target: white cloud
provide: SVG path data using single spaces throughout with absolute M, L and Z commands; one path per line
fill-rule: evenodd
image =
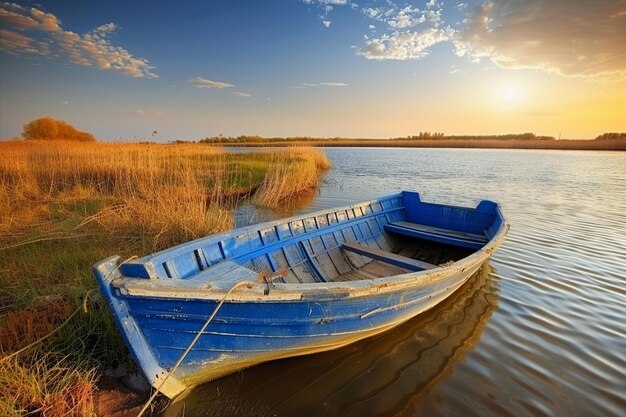
M 534 0 L 522 2 L 514 0 L 487 1 L 473 9 L 465 27 L 454 40 L 458 55 L 466 55 L 476 61 L 486 57 L 502 68 L 516 69 L 531 68 L 563 75 L 606 81 L 626 80 L 626 23 L 624 19 L 626 5 L 621 1 L 584 2 L 580 1 L 556 0 L 549 2 Z
M 132 111 L 132 114 L 143 118 L 156 118 L 165 115 L 165 113 L 161 111 L 157 110 L 152 110 L 139 109 Z
M 328 17 L 330 12 L 334 10 L 334 6 L 343 6 L 348 4 L 348 0 L 301 0 L 307 4 L 312 4 L 316 5 L 322 10 L 323 14 L 319 16 L 323 26 L 328 29 L 331 25 L 331 21 Z M 353 4 L 350 5 L 354 8 Z
M 201 77 L 196 77 L 196 78 L 189 80 L 188 83 L 197 88 L 217 88 L 219 89 L 233 87 L 234 85 L 232 84 L 205 79 Z
M 347 0 L 302 0 L 305 2 L 303 3 L 311 4 L 318 3 L 324 5 L 345 5 L 347 4 Z
M 466 74 L 466 72 L 458 68 L 454 65 L 452 65 L 451 64 L 449 73 L 453 75 L 458 74 Z
M 420 10 L 409 5 L 399 11 L 397 15 L 394 18 L 394 19 L 388 22 L 390 26 L 395 28 L 400 29 L 411 27 L 424 22 L 426 19 L 423 14 L 418 17 Z M 395 24 L 391 24 L 392 21 Z
M 386 10 L 381 7 L 366 7 L 361 10 L 368 17 L 375 20 L 386 23 L 391 30 L 400 30 L 410 28 L 424 23 L 428 21 L 437 27 L 442 21 L 440 9 L 434 10 L 422 10 L 411 5 L 407 5 L 403 7 L 399 7 L 392 2 L 387 2 L 387 5 L 392 7 Z M 437 6 L 435 2 L 432 7 Z
M 443 42 L 451 40 L 455 32 L 450 28 L 441 29 L 435 28 L 431 28 L 420 31 L 395 32 L 390 35 L 384 35 L 379 38 L 365 40 L 365 46 L 357 51 L 357 54 L 361 55 L 368 59 L 381 60 L 400 60 L 419 59 L 425 57 L 428 53 L 428 49 L 434 45 Z
M 252 95 L 244 92 L 236 92 L 232 94 L 234 95 L 233 96 L 245 98 L 248 98 Z
M 348 86 L 348 84 L 341 82 L 322 82 L 318 83 L 302 83 L 302 87 L 293 87 L 295 88 L 316 87 L 343 87 Z
M 433 46 L 440 43 L 449 43 L 454 46 L 456 55 L 477 63 L 487 58 L 500 67 L 510 69 L 536 69 L 564 76 L 570 76 L 602 81 L 626 80 L 626 4 L 623 0 L 617 1 L 525 0 L 478 0 L 476 6 L 468 6 L 468 1 L 447 5 L 455 14 L 461 12 L 466 16 L 448 24 L 444 21 L 443 2 L 438 0 L 428 0 L 423 11 L 411 6 L 401 6 L 390 0 L 361 8 L 360 12 L 369 18 L 387 24 L 386 32 L 377 37 L 365 36 L 364 46 L 356 49 L 356 53 L 368 59 L 383 60 L 395 60 L 418 59 L 425 57 Z
M 157 78 L 156 74 L 152 72 L 153 68 L 146 59 L 136 57 L 122 47 L 112 45 L 107 37 L 119 28 L 113 23 L 104 24 L 85 34 L 81 35 L 63 29 L 57 17 L 33 7 L 28 9 L 14 3 L 2 3 L 0 7 L 0 18 L 3 28 L 0 32 L 0 48 L 9 52 L 17 54 L 26 54 L 43 55 L 53 58 L 58 58 L 64 56 L 72 63 L 84 66 L 95 66 L 100 69 L 117 71 L 133 77 Z
M 13 54 L 26 53 L 33 54 L 46 55 L 47 51 L 42 48 L 38 48 L 34 39 L 16 32 L 4 29 L 0 29 L 0 49 L 1 49 Z
M 381 9 L 368 7 L 369 8 L 364 8 L 363 11 L 366 15 L 373 19 L 378 17 L 381 13 Z
M 36 20 L 29 16 L 27 16 L 22 13 L 25 9 L 18 5 L 14 4 L 5 4 L 0 7 L 0 21 L 3 26 L 10 27 L 17 30 L 25 30 L 38 28 L 39 24 Z
M 336 87 L 341 87 L 348 86 L 348 84 L 341 82 L 323 82 L 318 84 L 319 86 Z

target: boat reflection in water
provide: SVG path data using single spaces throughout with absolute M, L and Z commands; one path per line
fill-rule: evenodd
M 279 360 L 251 368 L 199 386 L 188 395 L 172 404 L 164 413 L 168 417 L 187 415 L 202 416 L 237 415 L 256 416 L 379 416 L 411 414 L 419 406 L 421 398 L 429 392 L 431 388 L 450 374 L 455 363 L 463 357 L 465 351 L 471 350 L 482 334 L 484 326 L 495 309 L 499 298 L 496 278 L 492 268 L 487 262 L 463 287 L 438 305 L 395 329 L 337 350 L 302 357 Z

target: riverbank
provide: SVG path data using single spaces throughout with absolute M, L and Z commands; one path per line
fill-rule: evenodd
M 104 303 L 93 290 L 97 287 L 89 269 L 93 263 L 116 253 L 126 258 L 141 255 L 234 227 L 234 211 L 240 201 L 249 200 L 260 206 L 274 207 L 315 190 L 320 174 L 331 166 L 321 150 L 310 148 L 293 148 L 268 152 L 230 154 L 219 148 L 189 144 L 174 145 L 12 141 L 0 143 L 0 359 L 0 415 L 12 416 L 35 413 L 47 416 L 109 414 L 124 410 L 119 401 L 141 401 L 141 396 L 129 396 L 116 387 L 116 380 L 124 378 L 128 382 L 136 371 Z M 125 377 L 110 377 L 123 368 Z
M 330 139 L 326 140 L 286 141 L 262 142 L 248 142 L 221 144 L 215 146 L 268 147 L 301 146 L 328 147 L 377 147 L 400 148 L 431 148 L 494 149 L 526 149 L 549 150 L 585 150 L 626 151 L 626 140 L 619 139 L 587 140 L 484 140 L 480 139 L 472 140 L 463 139 L 403 140 L 396 139 L 390 140 L 364 139 Z

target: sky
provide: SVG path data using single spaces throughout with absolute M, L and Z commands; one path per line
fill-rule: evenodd
M 23 124 L 45 115 L 64 120 L 102 140 L 195 140 L 216 135 L 235 136 L 241 135 L 381 138 L 415 135 L 424 131 L 451 134 L 498 134 L 532 132 L 564 139 L 593 138 L 605 132 L 626 132 L 626 0 L 465 0 L 378 1 L 342 0 L 115 1 L 58 0 L 50 1 L 0 3 L 0 138 L 20 136 Z

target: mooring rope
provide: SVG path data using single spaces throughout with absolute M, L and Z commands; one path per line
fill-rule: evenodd
M 141 417 L 148 408 L 152 402 L 160 392 L 161 389 L 166 381 L 176 370 L 199 339 L 231 293 L 238 287 L 245 286 L 251 287 L 257 283 L 249 281 L 241 281 L 232 286 L 229 290 L 223 297 L 213 312 L 203 325 L 187 348 L 185 350 L 173 367 L 169 370 L 157 388 L 137 415 L 137 417 Z

